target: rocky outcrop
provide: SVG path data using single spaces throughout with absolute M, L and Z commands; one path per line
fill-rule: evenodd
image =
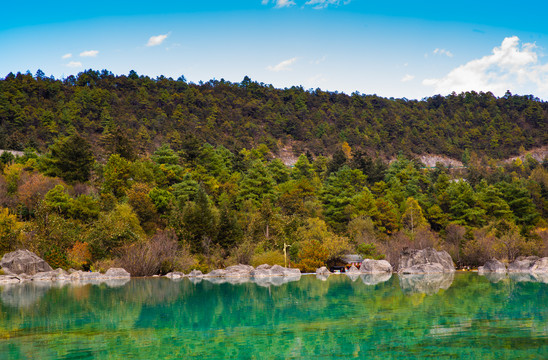
M 331 273 L 327 267 L 323 266 L 317 269 L 316 270 L 316 278 L 322 281 L 327 281 L 327 280 L 332 273 Z
M 16 250 L 16 251 L 5 254 L 0 262 L 0 267 L 8 274 L 22 274 L 33 275 L 40 272 L 46 272 L 54 270 L 45 261 L 29 250 Z
M 253 266 L 240 264 L 238 265 L 230 266 L 225 269 L 226 271 L 226 275 L 224 276 L 231 277 L 250 277 L 251 275 L 251 271 L 255 270 L 254 269 Z
M 423 274 L 438 273 L 442 273 L 446 272 L 446 271 L 441 264 L 437 263 L 427 263 L 425 264 L 419 264 L 404 268 L 399 270 L 400 275 L 401 274 Z
M 530 271 L 534 273 L 548 273 L 548 257 L 544 257 L 537 260 L 531 267 Z
M 317 269 L 316 270 L 316 275 L 328 275 L 332 274 L 327 267 L 323 266 Z
M 360 273 L 375 274 L 392 273 L 392 267 L 389 262 L 385 260 L 381 260 L 365 259 L 362 263 L 360 269 Z
M 188 277 L 195 278 L 202 278 L 203 276 L 203 275 L 202 271 L 194 269 L 188 275 Z
M 355 266 L 353 265 L 348 269 L 346 270 L 346 274 L 359 274 L 361 273 L 359 269 Z
M 30 280 L 35 281 L 70 281 L 71 277 L 69 273 L 59 268 L 59 269 L 54 270 L 45 272 L 40 272 L 35 274 L 30 277 Z
M 528 257 L 521 257 L 517 259 L 513 262 L 508 265 L 508 272 L 523 272 L 544 273 L 548 273 L 548 257 L 540 258 L 533 256 Z
M 206 277 L 223 277 L 227 274 L 226 270 L 222 269 L 217 269 L 203 275 L 204 279 Z
M 259 266 L 250 272 L 251 277 L 269 277 L 273 276 L 292 277 L 301 276 L 300 270 L 295 268 L 287 268 L 277 265 L 270 266 L 265 264 Z
M 506 273 L 506 268 L 505 264 L 496 259 L 492 259 L 487 261 L 484 265 L 479 267 L 478 270 L 479 273 L 487 272 L 498 273 Z
M 427 248 L 422 250 L 406 249 L 401 253 L 399 261 L 399 273 L 410 274 L 428 273 L 451 272 L 455 272 L 455 267 L 450 255 L 445 251 L 437 251 L 431 248 Z
M 452 284 L 454 277 L 454 272 L 438 272 L 438 273 L 403 275 L 399 275 L 401 289 L 405 294 L 420 293 L 430 295 L 438 293 L 440 289 L 448 289 Z
M 109 279 L 119 279 L 130 278 L 131 274 L 124 269 L 122 268 L 110 268 L 105 272 L 104 276 Z

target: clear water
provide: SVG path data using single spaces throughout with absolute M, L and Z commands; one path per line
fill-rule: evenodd
M 124 284 L 110 284 L 74 286 L 28 284 L 0 287 L 0 359 L 271 359 L 422 358 L 444 359 L 548 359 L 548 285 L 546 280 L 529 277 L 490 279 L 469 272 L 446 276 L 391 278 L 331 276 L 326 282 L 311 276 L 277 286 L 253 283 L 233 284 L 217 284 L 206 281 L 194 283 L 187 279 L 176 281 L 165 279 L 134 279 Z

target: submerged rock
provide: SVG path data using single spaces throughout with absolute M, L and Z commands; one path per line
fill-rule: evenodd
M 487 261 L 484 265 L 479 267 L 478 270 L 479 273 L 486 272 L 502 273 L 506 273 L 506 267 L 503 263 L 496 259 L 492 259 Z
M 48 263 L 29 250 L 16 250 L 16 251 L 5 254 L 0 262 L 0 266 L 7 274 L 24 274 L 33 275 L 40 272 L 48 272 L 53 270 Z
M 275 286 L 280 286 L 290 282 L 299 281 L 301 277 L 300 271 L 298 275 L 282 276 L 275 276 L 263 277 L 251 278 L 251 281 L 260 286 L 266 287 Z
M 408 294 L 415 293 L 421 293 L 429 295 L 436 294 L 441 289 L 448 289 L 452 284 L 454 277 L 454 272 L 438 272 L 440 273 L 417 274 L 403 275 L 399 275 L 400 282 L 400 286 L 403 292 Z
M 0 275 L 0 285 L 9 284 L 18 284 L 21 280 L 20 278 L 14 275 Z
M 503 272 L 479 272 L 479 275 L 483 276 L 489 281 L 492 283 L 497 283 L 507 278 L 506 272 L 502 273 Z
M 329 277 L 329 274 L 316 274 L 316 279 L 323 281 L 327 281 Z
M 184 273 L 180 272 L 170 272 L 166 274 L 165 277 L 172 279 L 180 279 L 184 277 L 185 276 Z
M 0 287 L 0 297 L 2 304 L 12 307 L 21 308 L 29 307 L 39 301 L 47 292 L 51 288 L 50 284 L 39 282 L 38 283 L 32 282 L 26 282 L 22 283 L 18 283 L 6 285 Z
M 374 274 L 381 273 L 391 273 L 392 271 L 392 267 L 389 262 L 385 260 L 381 260 L 365 259 L 362 263 L 360 269 L 362 273 Z
M 450 255 L 445 251 L 437 251 L 431 248 L 427 248 L 422 250 L 406 249 L 401 253 L 399 261 L 399 272 L 412 274 L 415 273 L 426 273 L 449 272 L 455 272 L 455 267 Z
M 371 286 L 379 284 L 388 281 L 392 277 L 392 273 L 391 272 L 389 273 L 380 273 L 364 274 L 360 275 L 360 277 L 365 285 Z

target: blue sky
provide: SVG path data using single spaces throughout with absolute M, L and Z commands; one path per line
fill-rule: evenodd
M 532 94 L 548 101 L 548 23 L 544 18 L 548 11 L 548 1 L 534 0 L 521 4 L 514 1 L 481 1 L 461 0 L 453 2 L 432 1 L 308 0 L 261 0 L 225 1 L 210 0 L 146 1 L 98 1 L 91 2 L 57 1 L 25 1 L 3 4 L 0 25 L 0 78 L 12 72 L 42 69 L 46 74 L 61 78 L 88 69 L 107 69 L 116 74 L 126 74 L 131 70 L 154 77 L 161 75 L 176 78 L 182 75 L 192 82 L 222 79 L 238 82 L 246 75 L 257 81 L 284 87 L 294 85 L 348 93 L 357 92 L 391 97 L 419 98 L 468 90 L 491 91 L 501 97 L 507 89 L 517 94 Z

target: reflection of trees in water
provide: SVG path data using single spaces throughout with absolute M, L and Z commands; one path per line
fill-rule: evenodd
M 430 290 L 442 284 L 431 296 L 402 292 L 402 280 L 397 276 L 382 278 L 361 276 L 361 281 L 353 282 L 345 276 L 331 276 L 325 281 L 319 281 L 313 276 L 303 276 L 300 281 L 265 288 L 251 282 L 233 285 L 228 283 L 214 284 L 205 280 L 195 284 L 188 279 L 175 282 L 167 279 L 134 279 L 120 288 L 110 288 L 105 285 L 82 287 L 52 288 L 30 305 L 16 310 L 4 304 L 0 306 L 0 324 L 10 324 L 10 328 L 0 329 L 11 336 L 9 345 L 37 358 L 59 357 L 68 352 L 86 348 L 115 351 L 129 358 L 183 358 L 192 356 L 202 358 L 263 358 L 275 350 L 283 358 L 291 356 L 305 358 L 315 357 L 319 354 L 343 354 L 363 357 L 373 351 L 380 356 L 387 350 L 392 357 L 405 357 L 409 348 L 435 346 L 444 336 L 478 328 L 474 341 L 488 349 L 508 345 L 504 338 L 487 341 L 485 327 L 500 326 L 509 318 L 529 319 L 530 327 L 520 331 L 535 333 L 548 321 L 546 311 L 540 311 L 548 303 L 546 285 L 537 283 L 515 283 L 511 286 L 505 281 L 494 284 L 474 274 L 456 274 L 447 287 L 448 280 L 430 280 L 425 285 L 413 279 L 413 289 Z M 451 349 L 462 356 L 470 355 L 468 346 Z M 65 353 L 53 353 L 54 344 L 61 344 Z M 27 327 L 38 329 L 36 336 L 25 331 Z M 0 357 L 7 346 L 0 339 Z M 19 335 L 31 336 L 34 341 L 25 341 Z M 50 344 L 38 348 L 39 343 Z

